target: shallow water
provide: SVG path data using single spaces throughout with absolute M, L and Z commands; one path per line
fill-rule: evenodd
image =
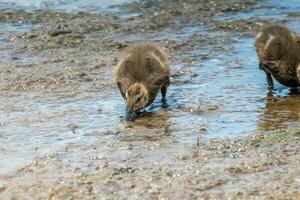
M 0 3 L 0 9 L 10 10 L 13 9 L 24 9 L 29 11 L 42 10 L 46 9 L 51 10 L 65 12 L 76 12 L 81 11 L 96 12 L 109 10 L 113 8 L 114 6 L 119 5 L 125 3 L 132 2 L 129 0 L 100 0 L 102 1 L 94 0 L 62 0 L 64 1 L 58 0 L 20 0 L 16 1 L 12 0 L 1 0 Z
M 194 59 L 195 63 L 188 66 L 174 62 L 173 71 L 182 71 L 183 75 L 178 78 L 172 80 L 174 84 L 169 87 L 168 96 L 169 109 L 165 110 L 160 108 L 160 94 L 153 106 L 147 109 L 148 113 L 132 123 L 126 123 L 123 118 L 124 110 L 124 103 L 117 89 L 108 88 L 101 92 L 84 92 L 75 95 L 71 92 L 54 92 L 47 94 L 40 92 L 24 92 L 13 95 L 0 95 L 0 143 L 4 145 L 0 149 L 0 175 L 42 156 L 54 156 L 64 151 L 66 145 L 75 144 L 87 144 L 102 141 L 118 140 L 123 141 L 148 141 L 157 140 L 177 146 L 196 143 L 198 137 L 212 138 L 217 137 L 230 137 L 243 136 L 253 132 L 274 130 L 287 127 L 290 122 L 300 122 L 300 99 L 298 94 L 283 86 L 276 84 L 277 91 L 270 97 L 264 73 L 259 70 L 253 37 L 236 38 L 235 43 L 226 46 L 223 54 L 215 54 L 212 58 L 204 59 L 200 52 L 195 51 Z M 25 8 L 30 10 L 50 8 L 50 9 L 69 12 L 74 11 L 97 11 L 110 8 L 110 6 L 126 2 L 125 1 L 102 1 L 94 7 L 95 1 L 57 1 L 29 1 L 20 1 L 16 4 L 11 1 L 1 1 L 0 8 L 4 9 Z M 265 12 L 258 10 L 226 16 L 222 19 L 247 18 L 255 16 L 259 13 L 261 18 L 268 19 L 275 17 L 284 17 L 283 13 L 290 11 L 300 11 L 300 7 L 295 5 L 299 2 L 294 2 L 293 6 L 284 6 L 278 1 L 272 9 Z M 166 39 L 180 40 L 195 34 L 203 33 L 208 34 L 197 28 L 192 28 L 182 33 L 174 33 L 170 36 L 167 30 L 154 39 Z M 30 29 L 39 28 L 31 25 L 14 25 L 1 23 L 0 26 L 2 31 L 18 31 L 23 32 Z M 297 20 L 288 22 L 291 27 L 300 33 L 300 27 Z M 24 57 L 20 61 L 30 63 L 34 62 L 40 58 Z M 6 51 L 2 49 L 1 58 L 10 58 Z M 107 76 L 112 78 L 111 71 L 106 71 Z M 199 75 L 194 77 L 190 73 L 196 73 Z M 178 80 L 184 83 L 175 84 Z

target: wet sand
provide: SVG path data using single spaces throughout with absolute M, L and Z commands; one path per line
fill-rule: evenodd
M 0 94 L 0 199 L 286 199 L 300 199 L 300 93 L 277 84 L 275 93 L 270 96 L 264 74 L 258 68 L 258 62 L 253 44 L 255 35 L 264 22 L 283 23 L 300 32 L 298 6 L 291 7 L 269 2 L 248 0 L 204 1 L 197 2 L 186 0 L 182 1 L 165 1 L 157 5 L 151 1 L 123 4 L 108 11 L 78 12 L 58 12 L 54 10 L 31 11 L 9 10 L 0 12 L 1 29 Z M 172 63 L 172 76 L 168 99 L 168 110 L 161 109 L 160 96 L 141 118 L 131 124 L 124 121 L 124 104 L 117 88 L 111 71 L 118 58 L 120 50 L 129 44 L 140 41 L 155 41 L 170 52 Z

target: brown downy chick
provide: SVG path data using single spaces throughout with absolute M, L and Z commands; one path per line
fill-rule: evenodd
M 272 76 L 280 83 L 286 86 L 291 87 L 296 87 L 300 86 L 300 37 L 294 32 L 287 28 L 283 26 L 276 25 L 264 26 L 259 34 L 256 37 L 256 43 L 255 43 L 257 54 L 259 58 L 259 65 L 260 69 L 265 71 L 269 88 L 273 89 L 274 87 Z
M 161 48 L 153 44 L 147 43 L 141 43 L 132 45 L 126 48 L 122 55 L 120 60 L 114 70 L 118 87 L 126 103 L 126 120 L 133 121 L 136 117 L 138 111 L 151 104 L 154 100 L 160 88 L 161 91 L 163 104 L 166 105 L 166 99 L 167 87 L 169 86 L 170 66 L 170 62 L 167 53 Z

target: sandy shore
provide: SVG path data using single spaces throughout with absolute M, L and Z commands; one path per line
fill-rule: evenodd
M 265 19 L 251 17 L 246 19 L 238 18 L 227 20 L 226 17 L 239 13 L 252 13 L 272 6 L 268 4 L 249 0 L 212 1 L 199 3 L 187 1 L 167 1 L 158 5 L 145 1 L 121 6 L 119 12 L 95 14 L 87 13 L 60 13 L 49 11 L 39 11 L 32 13 L 21 11 L 0 11 L 0 22 L 28 24 L 27 28 L 3 32 L 2 37 L 2 59 L 0 63 L 0 110 L 3 118 L 0 122 L 1 157 L 7 160 L 7 165 L 0 177 L 0 199 L 300 199 L 300 129 L 297 99 L 287 100 L 288 104 L 294 105 L 291 117 L 284 118 L 284 113 L 275 124 L 264 124 L 260 130 L 228 139 L 221 138 L 209 139 L 205 136 L 207 128 L 199 126 L 195 132 L 182 132 L 180 126 L 169 118 L 180 116 L 183 111 L 198 116 L 217 112 L 223 108 L 221 104 L 203 104 L 199 107 L 172 106 L 168 112 L 159 111 L 132 124 L 125 124 L 121 119 L 120 128 L 91 131 L 69 120 L 75 118 L 85 118 L 79 113 L 94 110 L 92 114 L 103 118 L 113 112 L 94 106 L 80 108 L 81 104 L 63 108 L 71 102 L 86 102 L 82 104 L 100 101 L 118 93 L 111 70 L 116 61 L 120 50 L 131 42 L 151 40 L 158 43 L 169 51 L 174 67 L 172 74 L 172 85 L 185 88 L 186 65 L 195 65 L 194 53 L 196 49 L 203 61 L 233 50 L 230 44 L 244 37 L 253 37 Z M 199 26 L 203 33 L 181 38 L 171 36 L 176 31 L 185 33 Z M 26 140 L 33 155 L 18 153 L 20 140 Z M 286 13 L 285 17 L 274 21 L 283 23 L 300 16 L 295 13 Z M 43 107 L 43 101 L 53 106 L 44 111 L 35 109 Z M 32 130 L 33 137 L 28 139 L 26 130 Z M 282 119 L 286 119 L 289 123 L 282 129 Z M 183 140 L 189 133 L 192 139 L 187 142 Z M 13 163 L 17 161 L 21 163 L 10 168 L 9 162 Z M 11 155 L 19 154 L 20 159 L 13 160 Z M 122 115 L 122 108 L 118 108 L 117 113 Z M 265 116 L 273 115 L 266 109 Z M 35 144 L 31 141 L 49 141 Z M 62 113 L 53 109 L 61 107 Z M 67 143 L 63 142 L 66 138 L 72 138 Z

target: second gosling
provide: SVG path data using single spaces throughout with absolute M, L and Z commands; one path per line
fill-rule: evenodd
M 267 81 L 270 89 L 274 89 L 274 86 L 272 76 L 280 83 L 286 86 L 291 87 L 300 87 L 300 38 L 296 33 L 289 29 L 283 26 L 277 25 L 271 25 L 269 26 L 264 26 L 261 31 L 256 37 L 256 44 L 255 42 L 256 49 L 259 59 L 259 65 L 260 69 L 266 73 Z
M 163 105 L 166 106 L 166 98 L 167 88 L 170 82 L 169 75 L 170 77 L 170 61 L 167 53 L 157 45 L 149 43 L 142 43 L 138 44 L 134 44 L 126 48 L 122 55 L 120 60 L 114 70 L 118 87 L 123 98 L 126 104 L 126 120 L 130 121 L 134 121 L 137 116 L 138 111 L 150 105 L 154 101 L 159 90 L 160 89 L 162 96 Z

